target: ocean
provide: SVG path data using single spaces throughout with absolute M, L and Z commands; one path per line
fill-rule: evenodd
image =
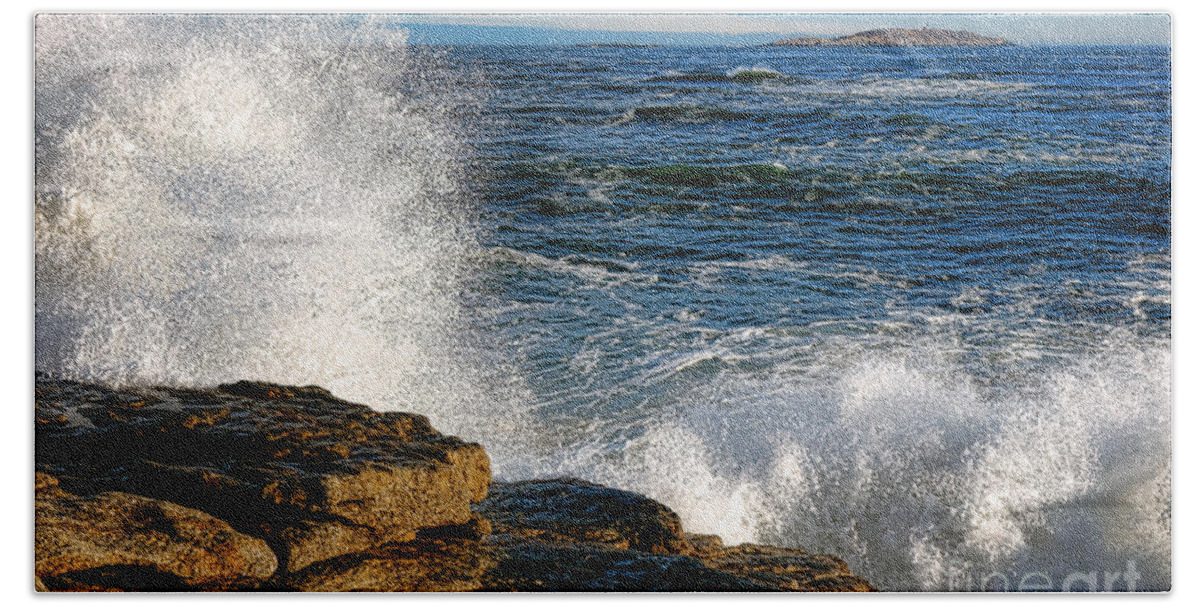
M 384 18 L 41 16 L 36 34 L 36 367 L 62 376 L 121 384 L 211 385 L 245 378 L 322 386 L 377 408 L 424 412 L 438 429 L 485 444 L 498 480 L 570 475 L 643 493 L 677 510 L 687 530 L 836 554 L 879 588 L 894 590 L 1012 590 L 1036 587 L 1168 589 L 1171 581 L 1171 55 L 1169 47 L 856 48 L 820 47 L 413 46 Z

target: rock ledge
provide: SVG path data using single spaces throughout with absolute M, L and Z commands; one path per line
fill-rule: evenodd
M 40 591 L 183 591 L 187 590 L 358 591 L 779 591 L 784 590 L 867 591 L 873 588 L 835 557 L 751 544 L 726 549 L 716 537 L 686 535 L 675 512 L 646 497 L 570 478 L 492 484 L 488 457 L 480 445 L 437 433 L 422 415 L 379 411 L 336 398 L 324 389 L 243 381 L 209 390 L 177 388 L 116 388 L 37 376 L 35 420 L 35 588 Z

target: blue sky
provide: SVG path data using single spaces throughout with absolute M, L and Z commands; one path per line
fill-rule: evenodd
M 793 36 L 838 36 L 878 27 L 929 27 L 967 30 L 986 35 L 1002 37 L 1019 44 L 1171 44 L 1171 17 L 1164 13 L 1002 13 L 980 14 L 944 13 L 825 13 L 755 14 L 717 13 L 695 14 L 665 13 L 532 13 L 459 14 L 404 14 L 396 17 L 410 33 L 410 41 L 419 44 L 570 44 L 604 42 L 725 45 L 758 44 Z

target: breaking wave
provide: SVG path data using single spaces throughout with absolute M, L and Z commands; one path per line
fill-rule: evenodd
M 984 387 L 934 346 L 857 353 L 824 379 L 784 373 L 750 375 L 719 363 L 664 413 L 612 450 L 611 441 L 563 454 L 571 473 L 648 494 L 679 511 L 688 529 L 722 535 L 727 543 L 762 542 L 837 554 L 880 588 L 892 590 L 1014 590 L 1050 579 L 1055 589 L 1073 576 L 1123 572 L 1133 563 L 1138 590 L 1171 588 L 1171 454 L 1170 391 L 1161 378 L 1170 376 L 1170 347 L 1162 345 L 1143 351 L 1126 344 L 1050 371 L 1044 379 L 1004 388 Z M 710 357 L 673 370 L 680 375 L 721 359 Z M 1129 580 L 1119 579 L 1114 589 L 1126 590 Z
M 36 368 L 68 377 L 117 383 L 213 384 L 244 378 L 327 386 L 340 395 L 388 408 L 417 409 L 452 426 L 473 410 L 472 396 L 484 394 L 472 362 L 459 304 L 467 260 L 478 247 L 460 185 L 464 135 L 436 97 L 403 94 L 409 81 L 430 79 L 398 30 L 382 20 L 336 17 L 126 17 L 91 15 L 42 15 L 36 22 Z

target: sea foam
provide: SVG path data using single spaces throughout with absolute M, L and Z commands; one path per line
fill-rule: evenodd
M 1170 374 L 1170 350 L 1164 345 L 1142 348 L 1126 343 L 1084 357 L 1018 386 L 984 387 L 933 346 L 862 353 L 829 379 L 721 373 L 697 386 L 618 448 L 573 449 L 565 458 L 572 473 L 645 493 L 679 510 L 687 529 L 720 534 L 728 543 L 761 542 L 837 554 L 879 587 L 892 590 L 1017 590 L 1023 578 L 1030 585 L 1044 575 L 1057 587 L 1073 576 L 1122 571 L 1133 562 L 1140 591 L 1171 587 L 1170 390 L 1161 380 Z

